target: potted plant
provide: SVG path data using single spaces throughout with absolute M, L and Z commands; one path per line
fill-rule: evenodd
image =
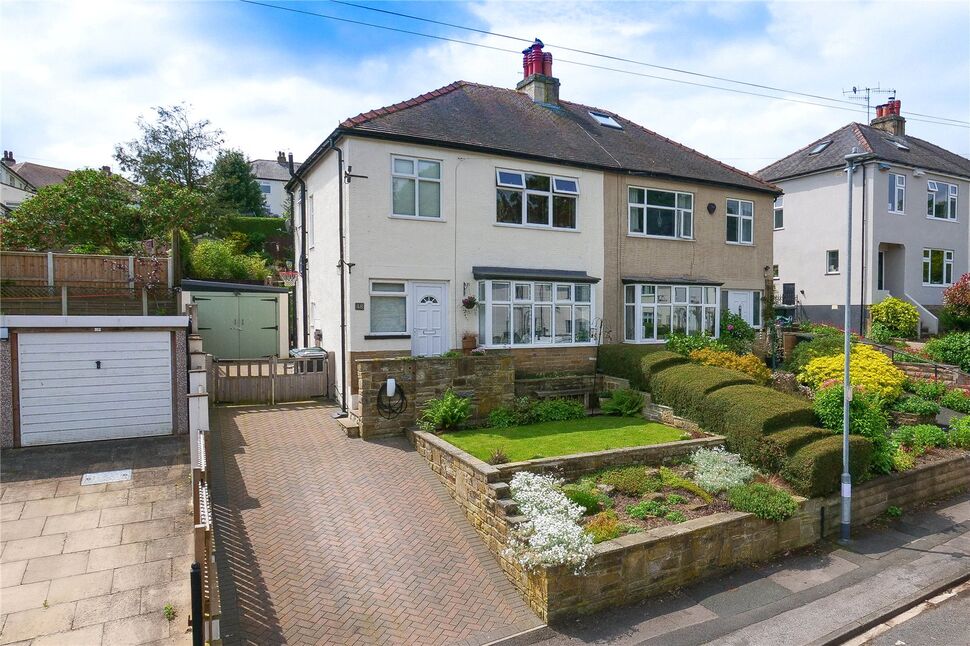
M 462 337 L 462 350 L 467 353 L 475 349 L 478 345 L 478 338 L 476 333 L 472 332 L 465 332 Z
M 478 300 L 476 296 L 472 295 L 468 295 L 463 298 L 461 302 L 463 307 L 467 310 L 471 310 L 475 308 L 478 304 Z

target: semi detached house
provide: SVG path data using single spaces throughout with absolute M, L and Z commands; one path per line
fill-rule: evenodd
M 517 373 L 594 371 L 597 342 L 660 343 L 673 331 L 717 334 L 722 307 L 738 312 L 757 327 L 761 324 L 761 298 L 772 259 L 772 205 L 780 190 L 764 181 L 694 151 L 609 111 L 560 99 L 560 81 L 552 76 L 552 57 L 538 41 L 524 52 L 524 77 L 513 90 L 459 81 L 402 103 L 364 113 L 343 122 L 307 159 L 287 186 L 294 196 L 298 257 L 297 322 L 301 343 L 321 346 L 337 355 L 337 397 L 353 405 L 356 360 L 405 354 L 434 355 L 462 346 L 463 336 L 476 335 L 479 347 L 512 350 Z

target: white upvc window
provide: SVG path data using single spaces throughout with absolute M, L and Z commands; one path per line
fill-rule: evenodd
M 407 333 L 408 329 L 407 312 L 407 285 L 406 281 L 382 280 L 372 280 L 369 287 L 370 303 L 370 333 L 374 335 L 395 335 Z
M 261 192 L 265 194 L 270 194 L 271 192 L 271 186 L 269 183 L 261 182 L 259 184 Z
M 950 184 L 944 182 L 932 180 L 927 180 L 927 217 L 931 218 L 947 220 L 957 220 L 958 185 Z
M 840 271 L 840 257 L 839 250 L 828 250 L 826 253 L 826 274 L 838 274 Z
M 726 239 L 728 243 L 737 244 L 753 244 L 753 231 L 754 205 L 752 201 L 736 199 L 727 199 L 727 228 Z
M 687 239 L 693 239 L 693 193 L 636 187 L 631 186 L 628 190 L 628 234 L 632 236 L 659 237 Z
M 773 210 L 773 226 L 774 230 L 779 230 L 784 228 L 783 196 L 780 196 L 775 199 Z
M 571 230 L 577 229 L 577 203 L 580 190 L 577 178 L 552 176 L 498 168 L 496 172 L 496 224 Z
M 479 283 L 479 331 L 483 344 L 490 347 L 517 347 L 588 344 L 592 342 L 592 322 L 594 318 L 594 287 L 587 283 L 566 283 L 546 281 L 485 280 Z
M 718 336 L 719 324 L 719 289 L 713 286 L 693 285 L 645 284 L 627 284 L 623 286 L 624 300 L 624 341 L 632 343 L 647 343 L 662 342 L 673 333 L 700 334 L 714 337 Z
M 953 279 L 953 268 L 954 252 L 950 250 L 923 248 L 922 281 L 924 286 L 947 286 L 952 285 Z
M 904 174 L 888 174 L 888 209 L 890 213 L 899 214 L 904 214 L 905 210 L 905 185 L 906 178 Z
M 398 156 L 394 155 L 391 160 L 392 166 L 392 215 L 397 217 L 441 219 L 441 162 L 436 160 Z

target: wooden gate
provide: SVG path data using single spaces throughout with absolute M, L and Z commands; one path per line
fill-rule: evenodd
M 242 360 L 213 360 L 213 375 L 215 386 L 215 402 L 220 403 L 276 403 L 298 401 L 329 396 L 331 388 L 329 358 L 290 358 L 280 359 L 271 357 L 266 359 Z

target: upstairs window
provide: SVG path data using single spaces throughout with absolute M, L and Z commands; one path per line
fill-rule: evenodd
M 826 253 L 826 274 L 839 274 L 839 250 L 828 250 Z
M 773 215 L 774 221 L 773 226 L 775 230 L 784 229 L 784 224 L 783 201 L 783 196 L 779 196 L 774 202 Z
M 262 193 L 267 194 L 271 193 L 271 185 L 267 183 L 260 183 L 259 185 Z
M 735 244 L 753 244 L 753 229 L 754 205 L 751 201 L 735 199 L 727 199 L 727 233 L 726 238 L 727 242 Z
M 629 234 L 636 235 L 688 239 L 693 239 L 693 195 L 690 193 L 630 187 L 628 193 Z
M 441 186 L 441 165 L 439 161 L 407 157 L 393 156 L 392 161 L 392 215 L 400 217 L 429 218 L 441 218 L 440 202 Z
M 576 229 L 577 213 L 577 201 L 579 193 L 578 179 L 543 175 L 511 170 L 496 169 L 496 222 L 501 224 L 572 230 Z
M 948 220 L 957 220 L 957 208 L 958 186 L 938 181 L 928 180 L 927 185 L 927 217 Z
M 897 174 L 889 174 L 888 179 L 888 208 L 889 212 L 894 213 L 903 214 L 905 203 L 905 184 L 906 176 Z

